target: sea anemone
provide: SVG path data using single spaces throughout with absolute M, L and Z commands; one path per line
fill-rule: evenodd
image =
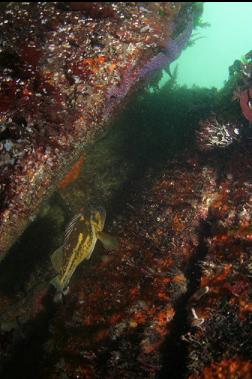
M 217 147 L 220 148 L 224 148 L 228 146 L 238 139 L 240 132 L 240 125 L 232 122 L 220 123 L 217 119 L 215 115 L 209 119 L 204 120 L 199 122 L 199 130 L 195 133 L 197 133 L 196 138 L 199 149 L 204 151 L 208 150 L 212 150 Z

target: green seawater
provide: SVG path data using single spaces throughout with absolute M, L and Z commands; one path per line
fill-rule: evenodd
M 204 2 L 204 10 L 202 18 L 204 22 L 210 23 L 210 26 L 206 28 L 198 28 L 194 30 L 193 34 L 195 38 L 202 37 L 196 41 L 194 45 L 184 50 L 181 55 L 171 66 L 172 73 L 178 63 L 178 69 L 177 84 L 191 87 L 194 85 L 211 88 L 212 87 L 221 88 L 228 77 L 228 67 L 237 59 L 239 59 L 251 49 L 252 2 Z M 165 72 L 159 85 L 162 86 L 167 80 L 168 76 Z

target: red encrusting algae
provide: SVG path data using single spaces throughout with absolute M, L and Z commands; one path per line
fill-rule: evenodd
M 70 170 L 59 184 L 59 186 L 62 190 L 63 189 L 73 182 L 79 177 L 84 161 L 84 157 L 82 155 L 75 163 Z
M 180 3 L 134 3 L 68 3 L 1 3 L 0 25 L 2 40 L 0 56 L 0 78 L 1 82 L 0 119 L 1 156 L 0 191 L 1 198 L 0 213 L 0 259 L 4 257 L 10 247 L 35 215 L 41 203 L 51 195 L 72 165 L 89 145 L 109 127 L 108 121 L 140 78 L 139 73 L 142 66 L 155 54 L 161 40 L 170 41 L 170 24 L 179 18 L 179 12 L 186 26 L 193 13 L 193 6 Z M 120 88 L 120 96 L 116 99 L 115 88 Z

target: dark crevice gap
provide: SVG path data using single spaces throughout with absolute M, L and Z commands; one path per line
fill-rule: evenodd
M 49 327 L 52 320 L 57 309 L 57 305 L 53 301 L 53 290 L 51 287 L 43 301 L 45 310 L 38 315 L 33 321 L 30 321 L 23 325 L 20 324 L 18 330 L 10 332 L 16 334 L 13 337 L 13 344 L 11 350 L 12 350 L 10 359 L 0 363 L 0 375 L 1 379 L 17 379 L 15 378 L 24 379 L 43 378 L 44 359 L 42 358 L 44 354 L 44 345 L 47 341 L 50 335 Z
M 206 221 L 202 222 L 198 230 L 199 236 L 199 244 L 195 254 L 193 255 L 188 264 L 188 268 L 185 273 L 188 281 L 188 290 L 177 302 L 175 308 L 175 316 L 172 322 L 169 326 L 170 332 L 161 349 L 162 359 L 162 368 L 157 375 L 157 379 L 182 379 L 187 377 L 187 358 L 188 354 L 187 343 L 183 341 L 181 337 L 188 332 L 189 327 L 188 320 L 188 311 L 191 309 L 187 306 L 191 297 L 199 287 L 201 275 L 201 270 L 199 262 L 205 258 L 208 252 L 205 240 L 210 235 L 211 223 L 210 216 Z

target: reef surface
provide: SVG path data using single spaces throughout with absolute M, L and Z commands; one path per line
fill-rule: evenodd
M 252 221 L 251 217 L 252 197 L 252 133 L 249 125 L 251 110 L 247 101 L 250 93 L 251 54 L 246 61 L 230 67 L 230 79 L 222 90 L 177 87 L 174 75 L 162 89 L 158 89 L 158 77 L 151 91 L 145 89 L 135 94 L 121 113 L 116 111 L 135 82 L 141 84 L 142 73 L 148 71 L 147 82 L 160 63 L 177 55 L 176 46 L 184 47 L 184 39 L 191 27 L 190 16 L 187 26 L 180 22 L 169 46 L 165 42 L 144 60 L 139 70 L 129 69 L 125 75 L 118 77 L 118 86 L 111 85 L 107 102 L 100 114 L 106 120 L 117 113 L 107 132 L 97 139 L 96 122 L 86 135 L 81 127 L 78 136 L 83 132 L 83 145 L 74 138 L 76 130 L 69 127 L 79 121 L 65 119 L 68 127 L 66 135 L 71 137 L 73 150 L 58 147 L 60 154 L 65 154 L 64 168 L 57 160 L 60 174 L 53 172 L 53 186 L 44 195 L 36 194 L 36 199 L 49 198 L 0 264 L 0 378 L 91 378 L 129 378 L 220 379 L 251 378 L 252 366 L 251 333 Z M 118 238 L 120 248 L 106 251 L 101 244 L 97 243 L 90 261 L 84 261 L 76 270 L 69 284 L 69 291 L 60 303 L 54 303 L 55 290 L 49 283 L 55 274 L 50 259 L 51 254 L 63 243 L 65 226 L 81 208 L 83 215 L 96 205 L 102 205 L 107 211 L 105 230 Z M 60 20 L 81 18 L 89 25 L 109 22 L 122 8 L 105 4 L 100 6 L 73 2 L 71 6 L 43 3 L 46 9 L 58 9 Z M 10 142 L 15 140 L 17 129 L 13 123 L 4 126 L 2 132 L 3 156 L 12 160 L 12 148 L 8 151 Z M 143 4 L 130 5 L 147 14 L 160 3 L 153 3 L 150 9 Z M 16 165 L 3 163 L 4 173 L 14 173 Z M 98 77 L 106 60 L 99 63 L 95 55 L 95 63 Z M 45 122 L 44 113 L 35 112 L 29 117 L 38 117 Z M 189 14 L 186 6 L 180 16 L 183 21 Z M 35 124 L 31 125 L 30 144 L 33 140 Z M 63 133 L 54 138 L 50 135 L 53 142 L 61 141 Z M 19 106 L 27 116 L 30 109 Z M 240 103 L 232 101 L 233 91 Z M 3 200 L 8 193 L 10 185 L 2 195 Z M 23 162 L 24 156 L 20 155 L 16 162 Z M 18 143 L 24 144 L 22 137 L 17 137 Z M 96 141 L 84 147 L 85 141 Z M 47 106 L 46 99 L 38 106 Z M 56 191 L 49 197 L 50 191 L 57 187 Z M 163 11 L 159 9 L 159 16 L 163 18 Z M 22 96 L 16 100 L 23 104 Z M 37 181 L 34 190 L 40 188 Z M 4 109 L 2 115 L 11 111 Z M 23 218 L 27 224 L 27 213 Z
M 96 144 L 75 167 L 76 178 L 72 173 L 61 185 L 61 189 L 54 195 L 0 266 L 1 331 L 0 342 L 2 378 L 15 378 L 17 366 L 23 377 L 59 378 L 113 378 L 119 376 L 123 378 L 237 378 L 251 378 L 251 215 L 252 187 L 251 145 L 250 130 L 238 104 L 231 101 L 231 91 L 226 87 L 223 91 L 177 88 L 168 83 L 161 91 L 140 93 L 115 122 L 108 134 Z M 53 303 L 53 289 L 48 285 L 52 274 L 50 255 L 61 243 L 65 225 L 81 205 L 87 210 L 89 205 L 96 205 L 98 200 L 107 209 L 106 231 L 117 236 L 120 245 L 118 250 L 105 251 L 101 244 L 97 245 L 90 261 L 83 262 L 76 271 L 70 283 L 70 288 L 61 305 Z M 211 123 L 223 137 L 216 146 L 215 134 L 210 134 L 202 140 L 202 131 Z M 234 123 L 239 128 L 240 136 L 232 139 L 227 132 Z M 214 111 L 218 116 L 218 123 L 209 116 Z M 93 171 L 100 173 L 99 179 L 93 177 Z M 164 107 L 168 100 L 171 107 Z
M 193 4 L 163 2 L 137 3 L 72 2 L 64 3 L 31 3 L 2 3 L 0 19 L 1 40 L 0 45 L 0 71 L 1 93 L 0 110 L 1 166 L 0 202 L 0 259 L 4 257 L 9 248 L 37 213 L 44 200 L 48 199 L 64 176 L 88 145 L 96 140 L 109 126 L 109 120 L 130 90 L 134 87 L 139 80 L 161 66 L 156 64 L 148 66 L 148 62 L 159 54 L 164 55 L 166 64 L 176 57 L 185 44 L 191 33 L 194 14 Z M 169 40 L 173 41 L 171 49 L 177 53 L 172 55 L 169 49 Z

